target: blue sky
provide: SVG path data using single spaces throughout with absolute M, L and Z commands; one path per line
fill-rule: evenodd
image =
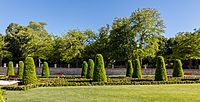
M 28 25 L 29 21 L 44 22 L 48 24 L 45 28 L 50 32 L 48 33 L 53 33 L 59 35 L 63 32 L 73 29 L 79 28 L 80 30 L 89 29 L 96 31 L 101 27 L 107 24 L 112 24 L 114 18 L 121 17 L 130 16 L 133 11 L 139 8 L 154 8 L 160 11 L 161 15 L 162 16 L 166 26 L 166 31 L 164 35 L 167 37 L 174 37 L 177 32 L 188 31 L 193 31 L 194 28 L 200 28 L 200 0 L 0 0 L 0 33 L 5 34 L 5 30 L 8 25 L 12 22 L 17 23 L 21 25 Z

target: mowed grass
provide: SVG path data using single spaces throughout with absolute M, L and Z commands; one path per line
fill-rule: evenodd
M 79 86 L 59 87 L 55 87 L 37 88 L 26 91 L 7 91 L 5 96 L 3 97 L 6 97 L 8 102 L 200 102 L 200 84 L 193 84 L 187 85 L 189 84 L 185 85 L 147 85 L 117 86 Z

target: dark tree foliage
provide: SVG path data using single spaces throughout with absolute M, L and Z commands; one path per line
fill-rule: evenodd
M 101 54 L 97 54 L 95 60 L 95 66 L 93 76 L 93 81 L 96 82 L 107 82 L 107 78 L 105 69 L 103 56 Z
M 183 77 L 184 76 L 184 72 L 182 66 L 181 60 L 177 59 L 174 61 L 173 72 L 173 77 Z
M 86 78 L 90 79 L 93 78 L 94 66 L 94 61 L 91 59 L 89 59 L 88 64 L 88 68 Z
M 133 74 L 133 76 L 131 77 L 136 78 L 142 78 L 142 74 L 141 69 L 140 60 L 138 59 L 137 58 L 134 62 L 134 66 L 133 71 L 134 69 Z
M 88 65 L 86 61 L 83 61 L 82 67 L 82 71 L 81 75 L 82 77 L 86 77 L 87 73 Z
M 166 70 L 165 61 L 164 63 L 164 58 L 162 56 L 158 56 L 156 64 L 156 68 L 155 77 L 155 81 L 167 81 L 168 80 Z
M 37 82 L 36 69 L 33 58 L 31 57 L 27 57 L 25 60 L 25 65 L 23 77 L 23 84 L 27 85 L 30 84 L 37 84 Z
M 127 68 L 126 77 L 132 77 L 133 71 L 132 61 L 130 60 L 128 60 Z
M 7 74 L 7 76 L 12 75 L 16 74 L 14 73 L 14 69 L 13 62 L 11 60 L 8 65 Z
M 23 78 L 24 68 L 24 62 L 23 61 L 19 61 L 19 65 L 17 74 L 19 79 L 22 79 Z
M 49 66 L 48 68 L 48 63 L 46 62 L 44 62 L 42 70 L 42 76 L 45 77 L 49 77 L 50 75 Z

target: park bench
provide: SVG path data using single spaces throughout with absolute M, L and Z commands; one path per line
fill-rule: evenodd
M 185 72 L 187 73 L 184 73 L 184 75 L 191 75 L 193 74 L 189 72 Z
M 7 79 L 8 80 L 16 80 L 14 81 L 18 80 L 18 76 L 16 75 L 9 75 Z

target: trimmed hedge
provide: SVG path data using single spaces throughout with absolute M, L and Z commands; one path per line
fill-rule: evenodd
M 140 63 L 139 59 L 136 59 L 134 62 L 134 66 L 133 71 L 134 69 L 133 74 L 133 76 L 131 77 L 136 78 L 142 78 L 142 75 Z
M 42 77 L 49 77 L 50 75 L 49 66 L 48 68 L 48 63 L 46 62 L 43 63 L 42 72 Z
M 7 72 L 7 76 L 11 75 L 15 75 L 14 70 L 13 62 L 11 61 L 9 61 Z
M 156 64 L 156 68 L 155 77 L 155 81 L 167 81 L 168 80 L 166 70 L 164 59 L 162 56 L 158 56 Z
M 88 64 L 88 68 L 86 78 L 91 79 L 93 78 L 94 66 L 94 61 L 91 59 L 89 59 Z
M 97 54 L 95 58 L 95 66 L 93 76 L 93 81 L 96 82 L 107 82 L 107 78 L 105 69 L 103 56 L 101 54 Z
M 30 84 L 36 84 L 37 83 L 36 70 L 36 69 L 33 58 L 31 57 L 27 57 L 25 60 L 25 65 L 23 77 L 23 84 L 27 85 Z
M 184 72 L 182 66 L 181 60 L 177 59 L 174 61 L 173 71 L 173 75 L 172 73 L 173 77 L 183 77 L 184 76 Z
M 130 60 L 128 60 L 127 68 L 126 77 L 132 77 L 133 71 L 132 61 Z
M 19 61 L 19 65 L 17 74 L 19 79 L 22 79 L 23 77 L 24 69 L 24 65 L 23 61 Z
M 87 73 L 88 65 L 86 61 L 83 61 L 82 67 L 82 71 L 81 75 L 82 77 L 86 77 Z

